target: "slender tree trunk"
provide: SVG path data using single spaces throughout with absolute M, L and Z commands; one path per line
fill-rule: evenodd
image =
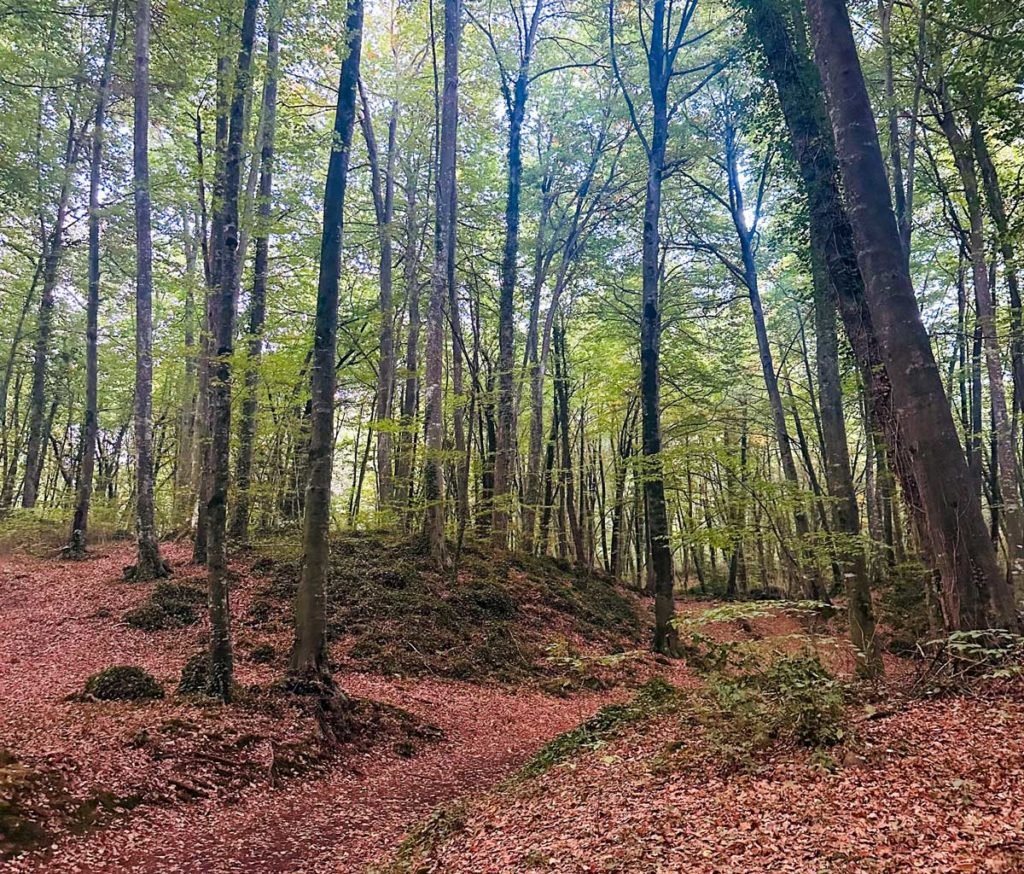
M 379 332 L 380 350 L 377 377 L 375 409 L 377 488 L 378 511 L 383 512 L 391 508 L 394 502 L 394 484 L 392 450 L 391 411 L 395 377 L 395 346 L 394 333 L 395 311 L 393 297 L 393 255 L 394 181 L 397 145 L 398 102 L 392 99 L 389 115 L 386 164 L 383 173 L 368 100 L 363 85 L 360 81 L 361 122 L 371 170 L 371 191 L 374 204 L 380 250 L 379 263 L 379 305 L 381 321 Z
M 426 369 L 424 501 L 425 506 L 424 533 L 430 555 L 440 565 L 448 564 L 445 539 L 445 494 L 443 453 L 444 439 L 442 384 L 444 349 L 444 311 L 447 300 L 455 295 L 447 288 L 455 188 L 455 169 L 458 115 L 458 59 L 461 25 L 461 0 L 445 0 L 444 39 L 444 85 L 442 103 L 436 209 L 435 251 L 431 273 L 431 287 L 427 324 Z M 454 342 L 453 356 L 462 355 Z
M 567 524 L 572 540 L 575 558 L 578 565 L 582 567 L 586 566 L 586 554 L 582 533 L 576 511 L 576 500 L 571 447 L 567 362 L 565 351 L 564 327 L 555 327 L 554 333 L 555 351 L 555 389 L 558 394 L 561 442 L 561 463 L 560 468 L 562 489 L 567 511 Z
M 515 459 L 515 399 L 514 395 L 515 341 L 514 310 L 517 279 L 522 173 L 521 138 L 529 91 L 531 63 L 545 0 L 535 0 L 529 25 L 521 37 L 522 44 L 519 68 L 511 87 L 503 72 L 502 86 L 509 126 L 507 187 L 505 213 L 505 235 L 500 272 L 497 428 L 497 447 L 495 462 L 493 517 L 491 531 L 492 544 L 500 548 L 508 547 L 511 483 Z
M 334 399 L 336 387 L 337 323 L 346 186 L 356 114 L 357 88 L 362 44 L 363 0 L 349 0 L 347 21 L 348 52 L 342 64 L 334 128 L 335 136 L 330 158 L 324 197 L 324 210 L 311 383 L 312 411 L 309 447 L 309 472 L 306 493 L 303 536 L 304 562 L 296 603 L 296 635 L 289 668 L 293 679 L 323 692 L 334 690 L 327 657 L 325 586 L 329 560 L 329 532 L 334 440 Z
M 943 570 L 943 603 L 947 625 L 952 628 L 984 628 L 989 619 L 1014 630 L 1017 626 L 1010 589 L 1001 575 L 970 476 L 913 289 L 891 203 L 872 107 L 868 96 L 844 0 L 807 0 L 815 51 L 829 107 L 859 266 L 865 285 L 865 292 L 883 361 L 892 380 L 892 393 L 900 426 L 908 442 L 937 563 Z
M 420 289 L 417 274 L 417 262 L 418 226 L 416 212 L 415 178 L 408 178 L 406 182 L 407 199 L 406 208 L 406 234 L 403 275 L 408 307 L 408 324 L 404 360 L 404 382 L 402 395 L 399 440 L 396 462 L 395 484 L 401 495 L 403 506 L 407 511 L 412 502 L 415 488 L 413 472 L 414 468 L 414 443 L 416 432 L 416 416 L 419 395 L 418 358 L 421 323 L 420 308 Z
M 971 262 L 979 331 L 987 372 L 998 459 L 993 458 L 993 465 L 997 467 L 1003 526 L 1007 539 L 1011 582 L 1021 583 L 1024 579 L 1024 514 L 1018 485 L 1017 464 L 1003 379 L 1003 370 L 985 250 L 986 242 L 982 202 L 971 145 L 959 128 L 943 85 L 940 95 L 941 103 L 939 121 L 953 154 L 964 190 L 969 219 L 968 249 Z
M 136 357 L 134 417 L 136 460 L 136 496 L 137 562 L 133 572 L 135 580 L 146 580 L 167 575 L 168 570 L 160 555 L 155 520 L 152 395 L 152 248 L 150 182 L 148 153 L 150 0 L 138 0 L 136 10 L 134 104 L 134 194 L 136 237 Z
M 213 195 L 213 211 L 208 240 L 205 245 L 205 269 L 206 287 L 199 381 L 199 410 L 196 445 L 197 505 L 193 563 L 206 565 L 207 560 L 209 524 L 208 510 L 212 481 L 212 392 L 211 379 L 214 367 L 214 335 L 216 328 L 216 304 L 221 284 L 223 252 L 224 220 L 223 211 L 227 154 L 228 120 L 231 86 L 229 82 L 230 59 L 222 53 L 217 60 L 217 100 L 215 130 L 215 161 Z M 201 124 L 197 114 L 197 158 L 200 174 L 200 207 L 205 216 Z
M 236 463 L 236 491 L 231 533 L 234 538 L 243 543 L 248 539 L 252 499 L 251 494 L 251 477 L 258 407 L 259 368 L 263 347 L 263 332 L 265 323 L 273 179 L 273 170 L 279 54 L 279 33 L 281 25 L 281 11 L 278 1 L 270 0 L 268 11 L 267 67 L 262 96 L 260 152 L 256 220 L 253 283 L 247 330 L 248 344 L 245 372 L 245 392 L 241 409 L 238 453 Z
M 816 360 L 821 403 L 821 415 L 826 478 L 829 493 L 833 500 L 833 529 L 839 538 L 838 553 L 849 603 L 848 610 L 852 641 L 858 653 L 858 671 L 864 676 L 875 676 L 883 670 L 880 651 L 875 638 L 875 624 L 866 554 L 860 539 L 861 532 L 858 503 L 850 463 L 840 378 L 835 298 L 829 288 L 824 264 L 819 253 L 814 252 L 813 257 L 816 352 Z
M 254 40 L 258 0 L 245 0 L 241 29 L 240 44 L 230 102 L 224 178 L 223 225 L 219 292 L 216 297 L 213 339 L 215 355 L 210 376 L 211 464 L 211 482 L 207 504 L 207 557 L 210 634 L 209 647 L 209 692 L 227 703 L 232 697 L 233 671 L 227 549 L 227 509 L 230 463 L 232 360 L 235 332 L 239 244 L 239 206 L 245 132 L 245 105 L 251 82 L 250 72 Z
M 115 42 L 119 8 L 118 0 L 113 0 L 110 24 L 96 103 L 90 170 L 89 201 L 89 226 L 88 285 L 86 323 L 86 377 L 84 418 L 82 429 L 77 498 L 71 526 L 70 540 L 64 556 L 71 558 L 85 557 L 89 513 L 93 490 L 98 424 L 98 319 L 100 296 L 100 194 L 105 116 L 110 87 L 112 59 Z
M 999 178 L 989 150 L 983 125 L 974 117 L 971 123 L 971 139 L 976 159 L 980 168 L 988 210 L 996 229 L 996 239 L 1003 262 L 1005 281 L 1010 300 L 1010 325 L 1012 369 L 1014 389 L 1014 404 L 1018 410 L 1024 412 L 1024 327 L 1022 323 L 1022 306 L 1016 249 L 1006 210 Z

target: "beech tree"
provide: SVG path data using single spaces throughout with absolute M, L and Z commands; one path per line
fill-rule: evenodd
M 364 14 L 362 0 L 349 0 L 346 24 L 346 53 L 341 66 L 331 152 L 323 200 L 323 230 L 320 248 L 320 265 L 311 374 L 312 412 L 310 426 L 308 474 L 303 525 L 303 567 L 296 600 L 296 635 L 288 669 L 296 683 L 313 688 L 326 697 L 335 689 L 327 660 L 325 582 L 328 569 L 331 488 L 333 476 L 334 409 L 336 384 L 338 302 L 346 190 L 356 112 Z

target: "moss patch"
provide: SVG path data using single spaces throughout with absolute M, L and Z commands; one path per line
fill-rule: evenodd
M 86 696 L 101 700 L 110 700 L 131 701 L 164 698 L 164 692 L 157 680 L 143 669 L 135 666 L 113 666 L 91 676 L 86 682 L 84 692 Z
M 681 699 L 677 689 L 661 678 L 653 678 L 642 686 L 630 702 L 606 706 L 576 727 L 558 736 L 547 744 L 521 768 L 514 780 L 519 781 L 533 778 L 587 750 L 596 748 L 617 736 L 624 727 L 641 722 L 670 711 L 676 707 Z
M 637 645 L 640 625 L 632 599 L 604 575 L 578 573 L 547 559 L 516 559 L 480 545 L 467 544 L 461 559 L 458 578 L 437 571 L 417 540 L 394 540 L 378 534 L 350 534 L 333 540 L 327 590 L 329 638 L 349 644 L 347 655 L 362 668 L 391 674 L 514 682 L 530 676 L 549 675 L 558 668 L 545 657 L 545 650 L 555 639 L 572 636 L 602 652 L 618 652 Z M 265 554 L 257 563 L 269 582 L 254 601 L 249 618 L 260 625 L 283 621 L 300 577 L 301 561 L 297 557 L 272 564 Z M 274 556 L 284 552 L 275 542 Z
M 124 620 L 128 625 L 146 631 L 185 627 L 197 623 L 199 616 L 199 612 L 206 599 L 206 592 L 199 587 L 181 583 L 162 581 L 157 583 L 149 597 L 137 607 L 125 613 Z

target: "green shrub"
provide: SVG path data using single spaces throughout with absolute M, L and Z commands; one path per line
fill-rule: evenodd
M 831 676 L 814 654 L 776 656 L 767 665 L 737 676 L 721 673 L 710 675 L 708 682 L 710 705 L 701 714 L 718 745 L 739 754 L 747 754 L 777 739 L 790 739 L 803 746 L 814 748 L 830 747 L 844 738 L 844 705 L 842 685 Z
M 775 732 L 780 735 L 789 735 L 802 745 L 810 747 L 828 747 L 843 739 L 843 693 L 841 684 L 831 676 L 815 655 L 785 656 L 774 660 L 758 681 L 777 713 Z
M 89 677 L 85 685 L 85 695 L 102 700 L 139 700 L 163 698 L 164 692 L 158 681 L 144 669 L 134 666 L 113 666 Z

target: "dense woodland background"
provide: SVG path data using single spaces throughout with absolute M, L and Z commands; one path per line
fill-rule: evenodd
M 418 537 L 439 568 L 455 568 L 470 540 L 601 570 L 655 596 L 657 649 L 676 655 L 673 589 L 845 601 L 864 674 L 880 670 L 874 614 L 884 619 L 886 643 L 906 645 L 946 630 L 1017 626 L 1014 599 L 1024 581 L 1020 414 L 1024 409 L 1024 349 L 1020 289 L 1024 27 L 1016 2 L 854 2 L 835 0 L 692 0 L 484 2 L 173 2 L 2 3 L 0 13 L 0 530 L 7 548 L 65 548 L 70 559 L 114 534 L 138 538 L 138 579 L 167 574 L 159 539 L 194 537 L 194 559 L 209 566 L 211 692 L 232 694 L 227 552 L 291 525 L 304 542 L 291 675 L 330 686 L 323 633 L 329 531 L 385 528 Z

